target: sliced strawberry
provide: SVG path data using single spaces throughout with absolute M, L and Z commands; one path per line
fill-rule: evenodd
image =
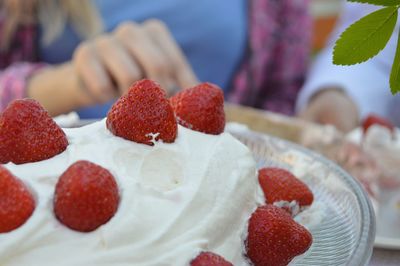
M 233 266 L 233 264 L 227 261 L 222 257 L 218 255 L 211 252 L 201 252 L 197 257 L 190 262 L 190 265 L 193 266 Z
M 369 128 L 373 125 L 379 125 L 387 128 L 393 133 L 394 133 L 395 127 L 390 121 L 384 118 L 374 114 L 371 114 L 362 122 L 363 132 L 365 134 Z
M 107 170 L 96 164 L 86 161 L 78 161 L 69 167 L 62 175 L 59 179 L 56 187 L 54 199 L 54 212 L 59 221 L 71 229 L 83 232 L 90 232 L 109 221 L 117 211 L 119 203 L 119 195 L 117 183 L 111 173 Z
M 257 266 L 262 266 L 267 265 L 282 266 L 287 265 L 294 257 L 304 253 L 309 249 L 312 243 L 312 236 L 308 230 L 294 221 L 288 213 L 280 208 L 272 205 L 266 205 L 258 208 L 252 215 L 249 221 L 248 230 L 248 236 L 246 242 L 246 250 L 248 258 Z
M 34 100 L 30 99 L 13 100 L 0 116 L 0 163 L 4 164 L 10 162 L 18 164 L 40 161 L 50 158 L 64 151 L 68 145 L 68 142 L 64 132 L 53 120 L 40 104 Z
M 297 178 L 291 173 L 284 169 L 271 167 L 267 168 L 260 169 L 258 177 L 260 185 L 264 193 L 267 203 L 272 204 L 284 201 L 289 202 L 295 201 L 302 207 L 311 205 L 313 201 L 313 194 L 306 184 Z
M 225 124 L 224 99 L 222 89 L 215 85 L 210 83 L 203 83 L 191 88 L 187 89 L 180 92 L 171 98 L 171 103 L 176 114 L 177 118 L 179 124 L 190 129 L 210 134 L 218 135 L 224 131 Z
M 4 233 L 9 232 L 16 229 L 25 223 L 29 219 L 33 212 L 35 207 L 35 202 L 33 197 L 31 193 L 21 180 L 12 175 L 7 169 L 0 165 L 0 233 Z
M 150 80 L 144 79 L 134 83 L 126 94 L 119 99 L 112 107 L 107 116 L 107 128 L 115 135 L 125 139 L 149 145 L 154 145 L 154 141 L 161 139 L 165 142 L 170 143 L 174 142 L 177 135 L 177 124 L 173 110 L 167 98 L 164 90 L 156 83 Z

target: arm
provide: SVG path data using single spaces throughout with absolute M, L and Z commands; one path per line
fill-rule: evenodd
M 0 47 L 0 112 L 5 109 L 10 102 L 16 99 L 27 97 L 35 98 L 45 106 L 51 114 L 55 115 L 63 112 L 67 112 L 79 106 L 75 98 L 72 98 L 73 92 L 72 90 L 77 88 L 76 84 L 72 82 L 74 78 L 71 68 L 61 67 L 47 65 L 43 63 L 37 63 L 36 44 L 37 28 L 35 24 L 29 23 L 20 26 L 9 41 L 10 47 Z M 3 33 L 5 26 L 5 19 L 4 14 L 0 14 L 0 33 L 4 38 Z M 7 44 L 4 39 L 2 45 Z
M 85 105 L 89 100 L 84 93 L 78 91 L 80 87 L 76 76 L 73 72 L 73 68 L 68 64 L 55 67 L 51 67 L 41 63 L 18 62 L 11 65 L 0 72 L 0 111 L 4 110 L 10 102 L 16 99 L 28 97 L 39 100 L 43 104 L 51 115 L 56 115 L 73 110 Z
M 4 69 L 0 73 L 0 112 L 5 109 L 9 102 L 15 99 L 27 97 L 25 89 L 29 79 L 29 78 L 45 66 L 43 64 L 31 63 L 16 63 Z
M 110 101 L 126 92 L 131 84 L 144 76 L 155 80 L 161 83 L 165 89 L 173 88 L 176 84 L 181 87 L 189 87 L 198 82 L 183 54 L 165 26 L 159 21 L 147 21 L 141 24 L 125 23 L 120 26 L 112 33 L 100 35 L 93 39 L 82 42 L 75 51 L 72 60 L 62 65 L 44 66 L 37 64 L 21 63 L 10 66 L 0 73 L 0 86 L 4 84 L 0 90 L 1 108 L 5 108 L 9 101 L 17 98 L 28 97 L 38 100 L 53 116 L 72 111 L 82 107 Z M 132 39 L 138 40 L 132 43 Z
M 29 80 L 25 89 L 26 91 L 26 96 L 38 100 L 52 116 L 54 116 L 69 112 L 96 103 L 88 93 L 86 88 L 83 84 L 74 68 L 73 63 L 66 63 L 61 65 L 44 67 L 37 71 Z
M 368 113 L 373 112 L 387 117 L 389 114 L 388 106 L 393 99 L 389 89 L 389 78 L 390 70 L 395 50 L 397 34 L 391 38 L 386 48 L 376 57 L 364 63 L 352 66 L 337 66 L 332 63 L 332 53 L 335 40 L 343 30 L 358 19 L 375 10 L 373 6 L 350 3 L 346 3 L 344 7 L 344 11 L 333 34 L 331 39 L 327 46 L 318 56 L 310 72 L 307 80 L 299 95 L 297 102 L 297 111 L 302 117 L 316 122 L 333 124 L 344 131 L 350 130 L 358 125 L 359 119 L 367 115 Z M 396 30 L 398 33 L 398 25 Z

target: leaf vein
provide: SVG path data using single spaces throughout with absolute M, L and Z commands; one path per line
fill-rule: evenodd
M 359 47 L 361 47 L 364 42 L 370 39 L 372 39 L 372 35 L 373 36 L 377 34 L 378 34 L 379 30 L 383 28 L 392 18 L 398 11 L 397 9 L 393 11 L 390 16 L 387 17 L 385 21 L 383 21 L 381 25 L 374 31 L 373 31 L 363 39 L 356 45 L 351 47 L 346 55 L 346 56 L 352 54 L 350 53 L 356 51 Z

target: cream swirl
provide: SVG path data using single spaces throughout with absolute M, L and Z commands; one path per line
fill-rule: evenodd
M 37 206 L 31 218 L 21 227 L 14 231 L 0 235 L 0 266 L 91 265 L 187 265 L 196 254 L 203 250 L 209 250 L 221 255 L 236 265 L 246 265 L 243 253 L 243 235 L 246 230 L 247 221 L 256 206 L 256 191 L 257 187 L 255 163 L 249 150 L 227 132 L 217 136 L 203 134 L 179 126 L 176 142 L 169 145 L 158 141 L 153 147 L 132 142 L 114 136 L 106 129 L 105 120 L 77 129 L 65 129 L 70 144 L 66 151 L 50 159 L 41 162 L 16 165 L 10 163 L 4 166 L 27 184 L 35 194 Z M 83 233 L 72 231 L 58 222 L 53 213 L 53 196 L 56 182 L 61 174 L 73 163 L 78 160 L 88 160 L 98 164 L 109 170 L 114 176 L 119 186 L 121 199 L 118 211 L 110 221 L 93 232 Z

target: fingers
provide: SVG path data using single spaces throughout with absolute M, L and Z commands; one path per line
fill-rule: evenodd
M 114 84 L 118 87 L 120 94 L 123 94 L 130 86 L 133 82 L 141 78 L 142 76 L 141 70 L 134 60 L 131 57 L 126 49 L 111 35 L 106 35 L 97 39 L 95 43 L 96 51 L 100 58 L 107 71 L 110 75 L 116 84 Z
M 355 128 L 358 124 L 359 119 L 357 106 L 355 104 L 345 93 L 340 90 L 334 89 L 327 89 L 322 91 L 313 97 L 306 109 L 300 114 L 300 117 L 306 120 L 318 123 L 325 124 L 330 124 L 336 126 L 340 131 L 347 132 Z
M 88 94 L 93 100 L 94 103 L 108 101 L 124 93 L 130 86 L 135 81 L 145 77 L 156 81 L 171 94 L 175 93 L 181 88 L 185 88 L 190 87 L 198 83 L 197 79 L 185 57 L 165 25 L 158 21 L 154 20 L 150 20 L 141 25 L 131 22 L 126 22 L 121 25 L 111 34 L 104 34 L 91 41 L 84 42 L 76 49 L 73 59 L 73 64 Z
M 98 102 L 103 103 L 108 101 L 115 97 L 115 91 L 110 77 L 106 70 L 104 65 L 97 54 L 93 43 L 89 42 L 85 42 L 78 47 L 75 52 L 73 56 L 73 64 L 81 80 L 86 91 L 93 100 L 93 104 Z
M 126 22 L 117 28 L 115 35 L 120 42 L 135 59 L 137 63 L 141 66 L 145 76 L 158 82 L 164 87 L 167 87 L 169 82 L 170 76 L 169 72 L 171 67 L 167 57 L 165 55 L 155 44 L 149 37 L 146 31 L 139 25 L 132 22 Z
M 190 65 L 187 61 L 183 53 L 168 29 L 166 25 L 162 22 L 158 20 L 149 20 L 144 22 L 143 26 L 148 33 L 151 39 L 152 39 L 168 60 L 170 67 L 170 73 L 174 79 L 181 88 L 187 88 L 196 85 L 198 81 Z
M 178 87 L 183 88 L 190 87 L 198 83 L 198 81 L 184 55 L 164 24 L 157 20 L 150 20 L 145 22 L 141 25 L 130 22 L 125 23 L 118 27 L 115 33 L 116 38 L 121 42 L 136 60 L 143 70 L 145 76 L 158 82 L 169 92 L 176 91 Z

